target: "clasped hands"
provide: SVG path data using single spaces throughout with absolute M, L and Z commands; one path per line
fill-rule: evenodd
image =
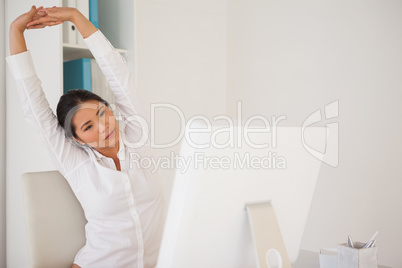
M 78 11 L 74 8 L 62 7 L 56 7 L 56 6 L 49 8 L 45 8 L 42 6 L 38 8 L 32 6 L 28 12 L 21 15 L 13 22 L 13 26 L 18 30 L 23 31 L 26 29 L 34 29 L 43 28 L 47 26 L 54 26 L 62 23 L 65 21 L 72 21 Z

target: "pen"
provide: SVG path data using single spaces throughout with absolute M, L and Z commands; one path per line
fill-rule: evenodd
M 374 240 L 374 238 L 378 235 L 379 231 L 377 230 L 369 240 L 369 241 Z
M 348 243 L 349 247 L 354 248 L 354 245 L 350 235 L 348 237 Z
M 374 238 L 378 235 L 379 231 L 377 230 L 369 240 L 362 248 L 367 248 L 373 245 L 371 244 L 376 242 L 374 242 Z
M 375 240 L 371 240 L 365 244 L 362 248 L 368 248 L 373 246 L 374 243 L 375 245 Z

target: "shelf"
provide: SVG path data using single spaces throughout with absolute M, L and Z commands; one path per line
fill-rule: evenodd
M 69 61 L 81 58 L 93 58 L 93 56 L 89 49 L 86 46 L 80 45 L 71 44 L 63 43 L 63 61 Z M 127 50 L 120 49 L 116 49 L 119 53 L 123 54 L 127 54 Z

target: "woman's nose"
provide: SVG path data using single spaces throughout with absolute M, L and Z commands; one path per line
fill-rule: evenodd
M 104 121 L 106 120 L 99 120 L 99 124 L 98 125 L 99 131 L 100 133 L 104 133 L 106 130 L 108 126 L 107 122 Z

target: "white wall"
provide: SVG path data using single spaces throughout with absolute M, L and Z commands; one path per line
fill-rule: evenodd
M 135 74 L 138 91 L 149 117 L 150 113 L 150 103 L 169 103 L 179 108 L 188 120 L 192 116 L 198 114 L 210 117 L 226 112 L 225 100 L 226 76 L 225 34 L 226 20 L 226 0 L 210 0 L 206 1 L 192 0 L 159 0 L 153 1 L 137 0 L 135 6 Z M 169 108 L 159 108 L 155 111 L 156 133 L 156 144 L 165 144 L 175 140 L 180 132 L 180 122 L 177 112 Z M 169 198 L 174 169 L 159 171 L 160 177 L 165 186 L 167 199 Z M 171 150 L 177 155 L 179 146 L 173 146 L 172 148 L 155 150 L 159 156 L 167 156 Z
M 6 116 L 7 124 L 6 132 L 7 142 L 6 154 L 7 160 L 7 268 L 20 268 L 29 267 L 29 261 L 27 247 L 25 225 L 20 178 L 21 174 L 28 172 L 48 170 L 53 170 L 55 169 L 47 157 L 38 143 L 35 134 L 30 126 L 25 121 L 22 114 L 21 104 L 14 81 L 8 68 L 6 70 L 7 92 L 6 100 L 7 102 L 7 112 Z M 59 26 L 42 30 L 31 30 L 26 33 L 28 48 L 31 52 L 35 63 L 37 72 L 42 81 L 45 93 L 52 108 L 56 107 L 61 91 L 61 45 L 60 47 L 61 34 Z M 33 2 L 26 0 L 6 0 L 6 19 L 7 31 L 6 35 L 8 36 L 8 26 L 17 16 L 29 10 L 32 4 L 48 6 L 58 5 L 55 1 L 47 0 Z M 7 47 L 7 55 L 9 55 L 8 49 Z
M 5 99 L 6 95 L 5 70 L 5 18 L 4 20 L 5 12 L 5 4 L 4 0 L 0 1 L 0 17 L 2 18 L 0 21 L 0 267 L 6 267 L 6 199 L 6 151 L 6 137 L 5 132 L 6 120 L 6 104 Z
M 230 112 L 234 117 L 236 100 L 243 100 L 243 119 L 258 113 L 265 116 L 287 114 L 286 124 L 300 125 L 309 114 L 335 100 L 339 100 L 340 110 L 339 166 L 334 168 L 324 165 L 321 171 L 303 242 L 303 248 L 314 250 L 344 242 L 349 233 L 356 240 L 367 240 L 375 230 L 380 229 L 378 240 L 380 263 L 401 268 L 402 258 L 398 253 L 397 241 L 402 240 L 402 219 L 400 214 L 402 203 L 399 157 L 402 151 L 399 140 L 402 130 L 398 116 L 401 112 L 401 74 L 402 68 L 401 5 L 400 1 L 336 1 L 326 2 L 311 0 L 302 2 L 253 0 L 186 1 L 182 0 L 136 0 L 135 5 L 135 72 L 139 94 L 148 112 L 150 103 L 168 102 L 179 107 L 188 118 L 198 113 L 209 117 Z M 10 268 L 28 267 L 19 175 L 27 171 L 53 169 L 37 144 L 30 127 L 24 122 L 13 82 L 7 70 L 7 160 L 7 224 L 7 263 Z M 60 89 L 60 71 L 55 67 L 61 56 L 58 46 L 60 34 L 56 29 L 29 34 L 28 40 L 48 97 L 53 107 L 57 102 Z M 157 142 L 169 142 L 178 134 L 179 123 L 176 112 L 166 109 L 157 111 Z M 7 0 L 6 24 L 30 7 L 31 1 L 25 0 L 13 1 Z M 169 190 L 174 170 L 161 171 L 163 181 Z M 53 5 L 50 0 L 34 4 Z M 158 154 L 165 155 L 171 150 L 160 150 Z M 45 50 L 41 40 L 47 37 Z
M 324 164 L 320 173 L 303 241 L 303 248 L 317 251 L 323 247 L 334 247 L 339 243 L 345 242 L 348 234 L 358 241 L 367 241 L 376 230 L 380 230 L 377 241 L 379 248 L 379 263 L 394 267 L 402 267 L 401 243 L 402 239 L 402 182 L 401 147 L 402 123 L 400 117 L 402 111 L 402 2 L 373 0 L 365 1 L 328 1 L 312 0 L 304 1 L 228 0 L 228 36 L 227 40 L 228 76 L 227 107 L 234 116 L 236 100 L 242 100 L 244 120 L 253 114 L 262 114 L 269 118 L 273 115 L 288 115 L 284 124 L 300 125 L 312 113 L 333 101 L 339 100 L 339 136 L 339 167 L 333 168 Z

